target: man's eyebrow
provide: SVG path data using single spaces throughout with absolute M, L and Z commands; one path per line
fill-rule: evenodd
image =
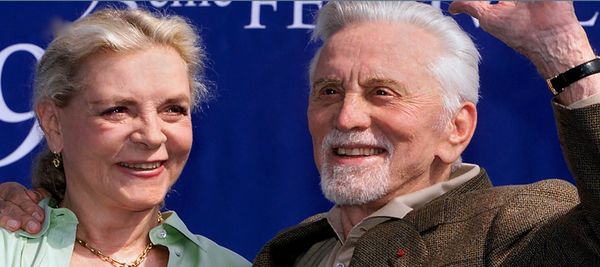
M 189 103 L 191 100 L 189 96 L 185 94 L 181 94 L 173 97 L 168 98 L 163 102 L 169 104 L 184 103 Z
M 342 81 L 339 79 L 325 78 L 321 78 L 323 79 L 319 79 L 314 82 L 313 81 L 312 88 L 314 88 L 321 85 L 330 84 L 334 84 L 338 85 L 342 84 Z
M 368 79 L 361 84 L 364 86 L 368 86 L 366 87 L 381 85 L 393 85 L 397 87 L 400 87 L 405 88 L 406 86 L 402 83 L 396 80 L 383 78 L 370 78 L 372 79 Z
M 405 94 L 409 92 L 408 87 L 406 84 L 401 82 L 397 80 L 385 78 L 370 78 L 372 79 L 368 79 L 362 83 L 361 82 L 361 86 L 369 88 L 381 86 L 389 87 L 391 89 L 401 94 Z

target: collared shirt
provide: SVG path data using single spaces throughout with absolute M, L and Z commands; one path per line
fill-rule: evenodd
M 576 109 L 586 107 L 595 104 L 600 103 L 600 93 L 597 93 L 595 94 L 579 100 L 571 104 L 565 107 L 568 109 Z
M 396 198 L 374 213 L 364 219 L 352 228 L 345 240 L 343 237 L 343 229 L 342 227 L 339 208 L 334 207 L 327 213 L 326 218 L 328 222 L 336 234 L 336 238 L 332 238 L 315 244 L 302 256 L 296 261 L 295 266 L 341 267 L 344 267 L 349 265 L 356 243 L 361 236 L 369 230 L 382 223 L 393 218 L 401 219 L 411 211 L 424 205 L 435 198 L 475 177 L 480 171 L 479 165 L 463 164 L 458 170 L 452 173 L 449 180 Z M 558 104 L 568 109 L 577 109 L 600 103 L 600 93 L 598 93 L 565 106 L 559 103 Z
M 46 217 L 41 230 L 38 234 L 32 235 L 22 231 L 12 233 L 0 228 L 0 266 L 9 266 L 14 267 L 25 266 L 29 267 L 40 266 L 68 266 L 73 252 L 78 221 L 74 213 L 67 208 L 52 208 L 48 198 L 39 203 L 44 208 Z M 237 254 L 202 236 L 192 234 L 180 219 L 175 212 L 170 211 L 163 213 L 164 223 L 153 228 L 149 234 L 152 244 L 165 246 L 169 251 L 168 266 L 197 266 L 201 267 L 224 266 L 233 267 L 250 266 L 249 262 Z
M 382 223 L 391 219 L 401 219 L 414 209 L 421 207 L 437 197 L 463 184 L 477 175 L 480 171 L 480 167 L 476 165 L 463 163 L 457 170 L 453 172 L 448 180 L 411 193 L 394 198 L 384 206 L 372 214 L 365 218 L 351 229 L 346 239 L 343 238 L 343 229 L 341 221 L 341 216 L 339 207 L 335 206 L 326 214 L 326 219 L 336 234 L 337 238 L 332 238 L 315 244 L 294 264 L 296 266 L 343 267 L 349 265 L 354 249 L 360 237 L 374 227 Z

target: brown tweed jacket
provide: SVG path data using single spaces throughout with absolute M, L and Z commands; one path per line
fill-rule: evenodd
M 435 199 L 423 207 L 412 211 L 404 219 L 385 222 L 370 230 L 359 240 L 349 265 L 358 267 L 369 266 L 600 266 L 600 104 L 571 111 L 565 109 L 555 104 L 555 113 L 562 148 L 569 166 L 577 182 L 577 188 L 562 180 L 547 180 L 528 185 L 518 186 L 493 187 L 484 170 L 476 177 L 459 187 Z M 336 236 L 324 218 L 316 216 L 310 220 L 283 231 L 265 245 L 255 260 L 254 266 L 272 266 L 281 267 L 290 266 L 315 243 Z M 400 248 L 405 253 L 398 253 Z

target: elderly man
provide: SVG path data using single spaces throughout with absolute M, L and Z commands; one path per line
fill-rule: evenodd
M 452 3 L 451 12 L 465 12 L 479 19 L 483 28 L 529 58 L 545 78 L 563 73 L 566 83 L 554 79 L 553 90 L 558 90 L 554 105 L 564 150 L 578 183 L 581 203 L 574 188 L 562 180 L 545 181 L 525 186 L 493 187 L 484 170 L 476 165 L 460 164 L 460 156 L 473 136 L 477 114 L 479 54 L 471 40 L 453 20 L 431 6 L 410 2 L 331 2 L 320 11 L 313 37 L 324 40 L 311 65 L 311 89 L 308 112 L 309 125 L 313 140 L 315 162 L 320 172 L 322 191 L 327 198 L 336 204 L 329 212 L 311 217 L 299 225 L 284 231 L 266 244 L 255 260 L 255 266 L 490 266 L 568 265 L 581 266 L 598 265 L 598 213 L 600 162 L 599 105 L 587 105 L 598 102 L 596 93 L 600 88 L 597 76 L 585 76 L 600 71 L 600 62 L 595 56 L 569 2 L 503 3 L 492 5 L 482 2 Z M 592 60 L 588 65 L 572 68 Z
M 476 165 L 461 163 L 460 156 L 470 141 L 476 125 L 479 80 L 478 73 L 479 54 L 471 40 L 453 20 L 432 6 L 410 2 L 349 2 L 329 2 L 319 13 L 314 36 L 325 41 L 311 64 L 311 89 L 308 112 L 309 125 L 313 140 L 315 161 L 320 172 L 323 194 L 336 205 L 327 213 L 316 215 L 278 235 L 266 244 L 255 260 L 255 266 L 461 266 L 598 265 L 598 247 L 600 186 L 596 178 L 600 173 L 600 127 L 596 118 L 600 115 L 600 75 L 590 75 L 600 71 L 600 60 L 597 60 L 569 2 L 503 3 L 493 5 L 483 2 L 458 2 L 451 5 L 451 12 L 465 12 L 479 19 L 483 28 L 529 58 L 545 78 L 555 77 L 550 86 L 556 96 L 554 106 L 564 151 L 578 184 L 579 198 L 574 187 L 565 182 L 554 180 L 523 186 L 493 187 L 484 170 Z M 6 184 L 2 198 L 19 200 L 24 196 L 11 196 Z M 0 224 L 5 225 L 8 215 L 0 217 Z M 29 212 L 34 209 L 26 203 L 23 208 Z

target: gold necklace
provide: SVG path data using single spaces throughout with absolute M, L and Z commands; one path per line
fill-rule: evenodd
M 129 264 L 122 262 L 117 261 L 109 256 L 107 256 L 100 251 L 92 247 L 85 241 L 76 237 L 76 242 L 82 246 L 87 249 L 102 260 L 109 263 L 115 267 L 137 267 L 145 260 L 153 246 L 151 241 L 142 252 L 136 259 L 136 260 Z M 161 224 L 165 221 L 164 220 L 160 211 L 158 211 L 158 223 Z
M 113 266 L 118 267 L 137 267 L 144 261 L 147 256 L 149 252 L 153 247 L 153 244 L 150 242 L 146 247 L 142 253 L 136 258 L 136 260 L 129 264 L 117 261 L 110 257 L 105 255 L 100 251 L 92 247 L 86 242 L 76 237 L 76 242 L 84 247 L 94 254 L 102 260 L 109 263 Z

